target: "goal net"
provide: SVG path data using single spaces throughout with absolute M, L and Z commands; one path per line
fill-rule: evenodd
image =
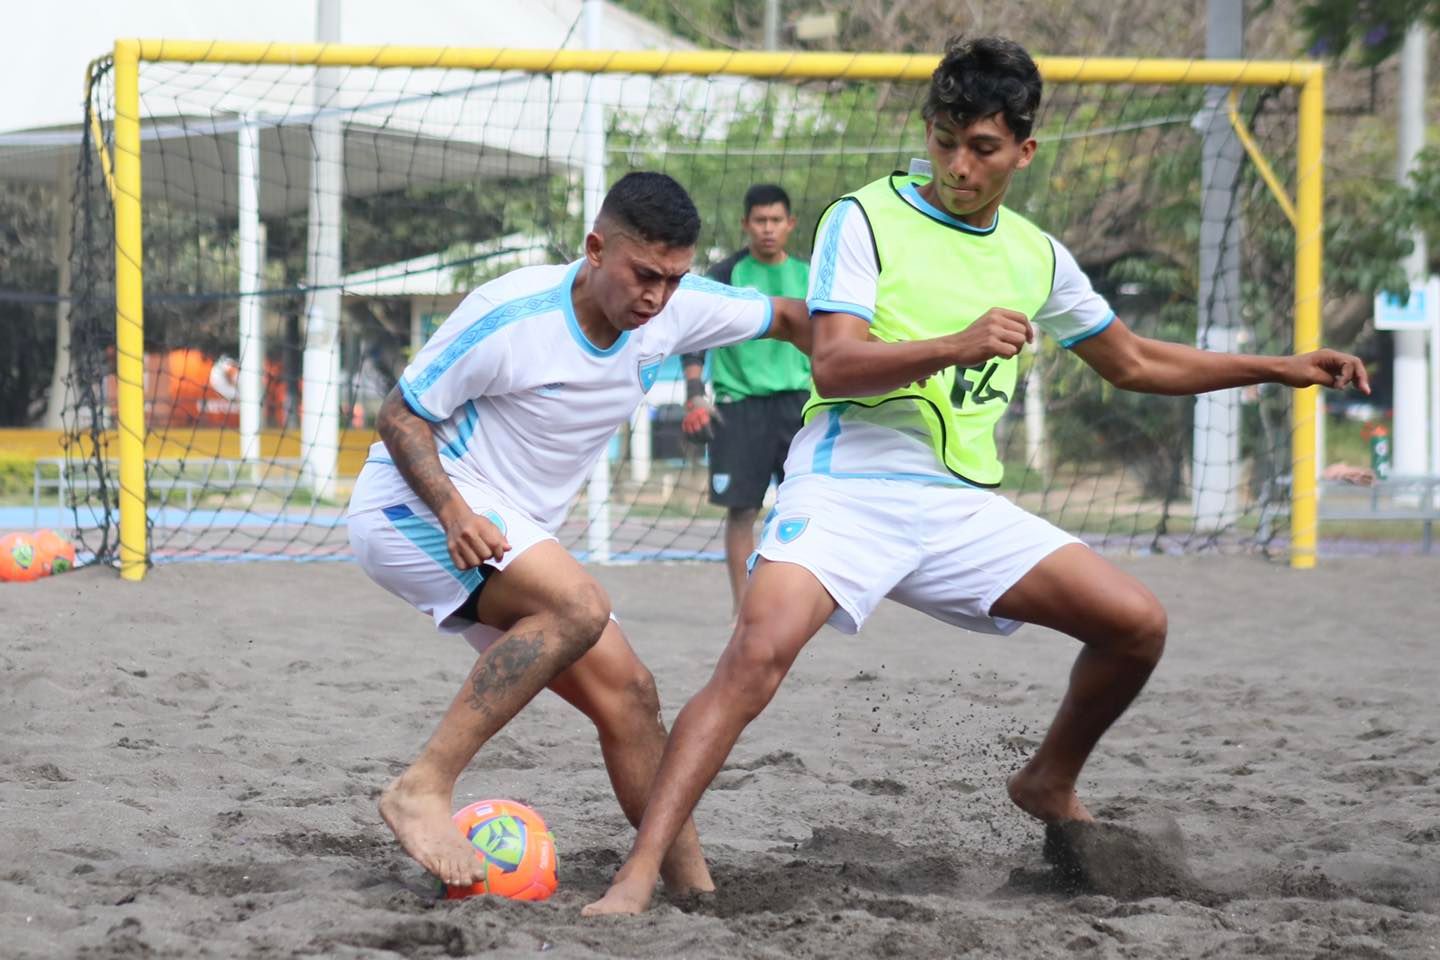
M 690 189 L 704 220 L 695 266 L 699 272 L 741 247 L 741 198 L 752 183 L 783 185 L 799 219 L 789 252 L 807 260 L 816 219 L 834 198 L 925 156 L 921 105 L 934 57 L 513 52 L 169 43 L 133 42 L 92 66 L 72 249 L 72 357 L 66 404 L 69 445 L 62 493 L 86 549 L 128 569 L 177 559 L 282 558 L 302 560 L 348 556 L 344 505 L 373 440 L 377 409 L 409 358 L 471 288 L 522 265 L 573 261 L 603 188 L 630 170 L 664 170 Z M 1244 352 L 1289 352 L 1318 276 L 1318 176 L 1305 184 L 1300 105 L 1314 76 L 1305 65 L 1041 60 L 1046 82 L 1035 163 L 1018 175 L 1007 203 L 1064 242 L 1125 322 L 1142 334 Z M 1058 344 L 1043 341 L 1024 355 L 1019 386 L 999 427 L 1005 495 L 1100 548 L 1112 552 L 1289 547 L 1291 505 L 1313 479 L 1312 407 L 1294 416 L 1286 389 L 1228 390 L 1199 401 L 1118 392 Z M 673 358 L 570 512 L 559 538 L 586 559 L 619 561 L 720 556 L 723 511 L 709 504 L 705 451 L 682 438 L 680 360 Z M 1309 211 L 1315 269 L 1297 298 L 1297 235 Z

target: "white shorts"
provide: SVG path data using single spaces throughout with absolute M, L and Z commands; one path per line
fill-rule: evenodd
M 879 479 L 844 479 L 806 474 L 786 478 L 762 533 L 758 554 L 768 560 L 795 563 L 807 569 L 820 581 L 839 607 L 828 623 L 845 633 L 856 633 L 885 596 L 943 621 L 976 632 L 1009 635 L 1022 623 L 989 615 L 994 602 L 1051 552 L 1079 540 L 994 493 L 978 489 Z
M 501 635 L 501 630 L 469 619 L 462 607 L 490 574 L 503 569 L 535 544 L 556 538 L 496 490 L 480 482 L 457 483 L 457 488 L 471 508 L 497 525 L 512 546 L 499 560 L 489 560 L 476 569 L 459 570 L 449 556 L 445 534 L 436 516 L 413 494 L 391 505 L 355 511 L 347 518 L 351 547 L 361 568 L 379 585 L 432 617 L 438 630 L 460 634 L 480 652 Z M 394 466 L 372 462 L 366 464 L 357 480 L 357 495 L 362 484 L 392 481 L 382 472 L 395 470 Z

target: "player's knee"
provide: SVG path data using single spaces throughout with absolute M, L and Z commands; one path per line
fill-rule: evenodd
M 780 646 L 762 630 L 742 628 L 733 641 L 722 664 L 724 675 L 733 693 L 734 701 L 750 719 L 758 715 L 773 698 L 788 670 L 789 659 L 782 654 Z
M 576 657 L 582 655 L 596 644 L 608 623 L 611 610 L 609 598 L 598 584 L 585 584 L 573 592 L 555 612 L 556 629 L 563 644 Z
M 651 672 L 637 661 L 624 682 L 624 699 L 628 708 L 633 714 L 653 719 L 659 716 L 660 704 L 657 685 Z
M 1146 590 L 1127 599 L 1123 616 L 1124 628 L 1122 632 L 1125 654 L 1152 666 L 1158 663 L 1164 651 L 1168 629 L 1168 616 L 1160 602 Z
M 660 705 L 657 686 L 650 671 L 637 661 L 623 672 L 607 676 L 605 696 L 595 698 L 590 705 L 583 708 L 595 725 L 602 739 L 609 737 L 625 740 L 647 733 L 660 724 Z

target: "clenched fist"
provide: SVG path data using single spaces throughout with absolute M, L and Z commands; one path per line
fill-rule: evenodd
M 473 512 L 468 505 L 462 502 L 455 508 L 438 517 L 446 535 L 447 547 L 451 558 L 457 568 L 463 570 L 476 568 L 488 560 L 501 558 L 510 548 L 508 540 L 498 527 L 488 519 Z
M 719 415 L 707 397 L 702 394 L 689 399 L 686 404 L 686 412 L 681 425 L 683 433 L 687 439 L 696 444 L 705 444 L 713 440 L 712 420 L 718 421 Z
M 955 365 L 963 367 L 979 366 L 996 357 L 1004 359 L 1016 356 L 1023 348 L 1025 344 L 1034 340 L 1034 330 L 1028 318 L 1022 312 L 996 307 L 988 310 L 964 330 L 948 336 L 955 351 Z

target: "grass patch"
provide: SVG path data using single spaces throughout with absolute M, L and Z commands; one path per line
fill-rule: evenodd
M 1343 418 L 1327 417 L 1325 425 L 1325 463 L 1345 462 L 1353 466 L 1369 467 L 1370 463 L 1370 442 L 1363 434 L 1366 424 Z
M 0 455 L 0 505 L 17 505 L 33 503 L 35 480 L 35 460 L 28 458 L 16 458 Z M 42 476 L 52 479 L 58 477 L 58 466 L 48 465 L 42 469 Z M 41 495 L 53 500 L 54 491 L 51 487 Z

